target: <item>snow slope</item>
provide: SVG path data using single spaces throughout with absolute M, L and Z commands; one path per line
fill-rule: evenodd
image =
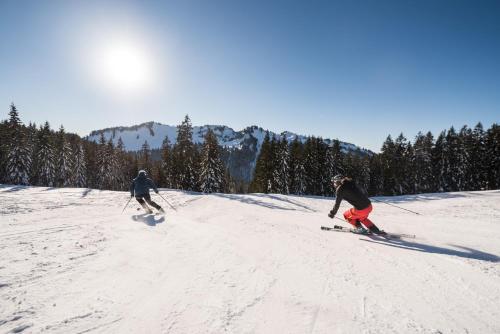
M 178 210 L 168 210 L 166 217 L 143 215 L 132 201 L 124 214 L 119 213 L 128 198 L 127 193 L 81 189 L 63 189 L 13 186 L 0 186 L 0 332 L 47 333 L 500 333 L 500 191 L 434 194 L 379 199 L 423 213 L 418 216 L 382 203 L 374 203 L 373 219 L 380 227 L 390 231 L 416 234 L 416 239 L 398 241 L 351 234 L 321 231 L 320 225 L 340 223 L 325 216 L 332 206 L 332 199 L 274 195 L 204 195 L 165 190 L 161 192 Z

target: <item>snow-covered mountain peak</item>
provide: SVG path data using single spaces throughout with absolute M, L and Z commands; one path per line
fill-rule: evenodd
M 160 148 L 165 137 L 168 136 L 170 142 L 174 143 L 177 138 L 177 127 L 156 122 L 151 121 L 134 126 L 124 127 L 122 126 L 92 131 L 88 137 L 89 140 L 97 142 L 103 133 L 106 141 L 111 140 L 116 144 L 121 137 L 127 151 L 139 151 L 146 140 L 151 148 Z M 258 151 L 265 137 L 267 131 L 261 127 L 254 125 L 247 127 L 243 130 L 237 131 L 230 127 L 223 125 L 203 125 L 203 126 L 193 126 L 193 142 L 198 143 L 203 143 L 205 135 L 210 128 L 215 133 L 221 146 L 231 149 L 240 149 L 250 146 Z M 269 131 L 270 135 L 277 139 L 284 137 L 290 142 L 297 138 L 304 143 L 307 139 L 306 136 L 300 135 L 289 131 L 285 131 L 280 134 Z M 369 153 L 369 151 L 360 148 L 353 144 L 341 142 L 341 146 L 344 151 L 359 151 Z M 332 139 L 324 139 L 326 143 L 331 144 Z

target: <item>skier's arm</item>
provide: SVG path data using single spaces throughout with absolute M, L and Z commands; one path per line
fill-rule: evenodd
M 158 190 L 156 185 L 152 179 L 148 179 L 149 183 L 150 183 L 150 187 L 153 188 L 154 192 L 157 193 L 158 193 Z
M 334 206 L 330 213 L 331 216 L 335 216 L 340 206 L 340 204 L 343 198 L 341 191 L 337 191 L 336 197 L 336 201 Z

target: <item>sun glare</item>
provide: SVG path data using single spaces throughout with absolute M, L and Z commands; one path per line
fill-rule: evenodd
M 113 41 L 102 45 L 96 48 L 93 57 L 93 72 L 100 83 L 104 84 L 106 88 L 122 95 L 136 95 L 141 94 L 148 90 L 153 85 L 154 79 L 154 66 L 152 58 L 148 53 L 146 48 L 138 43 L 122 40 L 124 41 Z

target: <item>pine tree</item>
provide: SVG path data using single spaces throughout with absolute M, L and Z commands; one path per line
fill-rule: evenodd
M 368 194 L 372 196 L 383 195 L 383 187 L 384 183 L 383 176 L 384 172 L 383 171 L 383 167 L 380 155 L 374 154 L 370 159 L 369 165 L 370 171 L 370 182 L 368 188 Z
M 485 141 L 486 145 L 485 158 L 485 165 L 487 172 L 487 189 L 498 189 L 500 186 L 500 125 L 493 123 L 491 128 L 487 130 Z
M 270 137 L 269 132 L 266 132 L 258 157 L 257 157 L 253 180 L 251 184 L 250 188 L 252 192 L 269 193 L 271 189 L 272 175 L 273 167 L 273 163 L 272 154 L 273 156 L 271 141 Z
M 114 158 L 113 167 L 115 187 L 116 190 L 128 190 L 127 183 L 127 171 L 126 173 L 127 167 L 127 155 L 125 151 L 125 147 L 123 141 L 121 137 L 119 137 L 117 144 L 114 150 Z
M 86 176 L 87 172 L 86 163 L 86 159 L 83 144 L 79 141 L 77 145 L 77 149 L 74 156 L 74 167 L 73 180 L 72 182 L 75 187 L 82 188 L 87 187 L 87 178 Z
M 289 149 L 287 140 L 283 137 L 280 141 L 274 141 L 273 140 L 274 144 L 272 143 L 274 153 L 273 155 L 274 159 L 273 164 L 273 177 L 272 175 L 273 183 L 273 192 L 284 194 L 289 194 L 290 189 L 289 186 Z
M 51 187 L 55 185 L 55 162 L 53 138 L 49 123 L 45 122 L 44 126 L 39 129 L 36 150 L 36 168 L 35 166 L 36 174 L 36 184 L 42 186 L 47 186 Z
M 487 177 L 488 171 L 486 167 L 487 156 L 486 149 L 487 151 L 486 142 L 486 135 L 482 124 L 478 123 L 472 131 L 470 140 L 466 144 L 466 151 L 467 149 L 469 159 L 468 164 L 469 169 L 467 173 L 470 184 L 467 190 L 479 190 L 486 189 L 487 185 Z
M 305 171 L 303 161 L 303 146 L 296 137 L 292 143 L 290 149 L 290 164 L 289 169 L 290 173 L 289 177 L 290 183 L 290 191 L 292 194 L 301 195 L 305 194 L 306 189 L 305 184 Z
M 396 169 L 395 162 L 395 152 L 396 148 L 391 136 L 389 135 L 383 144 L 381 149 L 380 160 L 382 166 L 383 176 L 382 174 L 383 186 L 383 195 L 394 195 L 396 192 L 395 169 Z
M 5 163 L 7 159 L 7 142 L 8 138 L 7 129 L 7 121 L 2 121 L 0 124 L 0 183 L 5 182 L 6 173 L 5 170 Z
M 31 156 L 27 144 L 25 130 L 19 118 L 17 110 L 14 104 L 11 104 L 11 109 L 9 113 L 10 118 L 8 124 L 8 130 L 9 136 L 7 139 L 7 153 L 5 165 L 6 179 L 6 183 L 28 185 L 29 183 L 31 163 Z
M 306 141 L 304 148 L 304 164 L 305 174 L 306 194 L 315 195 L 319 195 L 318 179 L 319 181 L 319 165 L 318 163 L 319 159 L 317 155 L 318 153 L 316 147 L 316 137 L 309 137 Z
M 67 187 L 72 185 L 72 180 L 74 179 L 73 172 L 74 169 L 73 154 L 71 147 L 66 137 L 64 127 L 61 125 L 60 129 L 56 137 L 56 186 L 63 187 Z
M 192 136 L 193 130 L 189 116 L 186 115 L 184 121 L 177 128 L 177 142 L 173 149 L 173 181 L 176 186 L 176 188 L 193 191 L 198 189 L 197 179 L 196 175 L 198 158 L 196 150 L 192 141 Z
M 147 173 L 152 173 L 152 167 L 151 150 L 149 145 L 147 141 L 145 141 L 142 146 L 141 148 L 139 162 L 139 168 L 147 171 Z
M 409 144 L 402 132 L 396 139 L 394 144 L 395 148 L 394 155 L 394 165 L 393 172 L 394 177 L 396 194 L 403 195 L 409 188 L 409 182 L 407 173 L 409 169 L 408 167 L 409 155 L 409 150 L 408 148 Z
M 96 152 L 96 164 L 97 174 L 96 178 L 97 184 L 98 189 L 110 189 L 111 170 L 109 146 L 108 146 L 105 138 L 103 133 L 101 133 L 98 145 Z
M 121 166 L 118 160 L 118 155 L 114 146 L 112 139 L 110 138 L 107 143 L 106 147 L 107 157 L 108 157 L 109 171 L 106 189 L 115 190 L 121 190 Z
M 462 177 L 461 163 L 460 152 L 461 149 L 458 135 L 455 130 L 453 125 L 446 134 L 446 143 L 444 146 L 443 162 L 444 168 L 444 176 L 445 184 L 444 191 L 458 191 L 460 187 L 460 181 Z
M 415 142 L 413 146 L 414 150 L 414 160 L 412 166 L 414 170 L 415 180 L 415 192 L 420 193 L 433 191 L 433 182 L 432 159 L 432 153 L 433 137 L 430 131 L 424 136 L 420 131 L 416 137 Z
M 204 142 L 201 155 L 200 174 L 200 183 L 201 191 L 205 193 L 220 192 L 224 191 L 225 169 L 220 157 L 220 150 L 218 145 L 217 138 L 211 129 L 209 129 L 204 138 Z
M 161 152 L 161 174 L 160 172 L 161 177 L 159 181 L 162 187 L 173 188 L 172 179 L 173 170 L 172 172 L 173 158 L 172 150 L 168 136 L 166 136 L 162 143 Z
M 447 191 L 448 187 L 446 179 L 447 179 L 446 173 L 447 173 L 445 162 L 446 146 L 446 135 L 445 131 L 442 131 L 436 140 L 432 153 L 433 175 L 434 173 L 435 182 L 434 189 L 439 192 Z
M 35 123 L 30 123 L 27 129 L 26 143 L 26 147 L 31 160 L 31 164 L 29 170 L 29 174 L 30 184 L 35 184 L 36 174 L 35 166 L 36 156 L 36 150 L 38 134 L 38 131 Z

